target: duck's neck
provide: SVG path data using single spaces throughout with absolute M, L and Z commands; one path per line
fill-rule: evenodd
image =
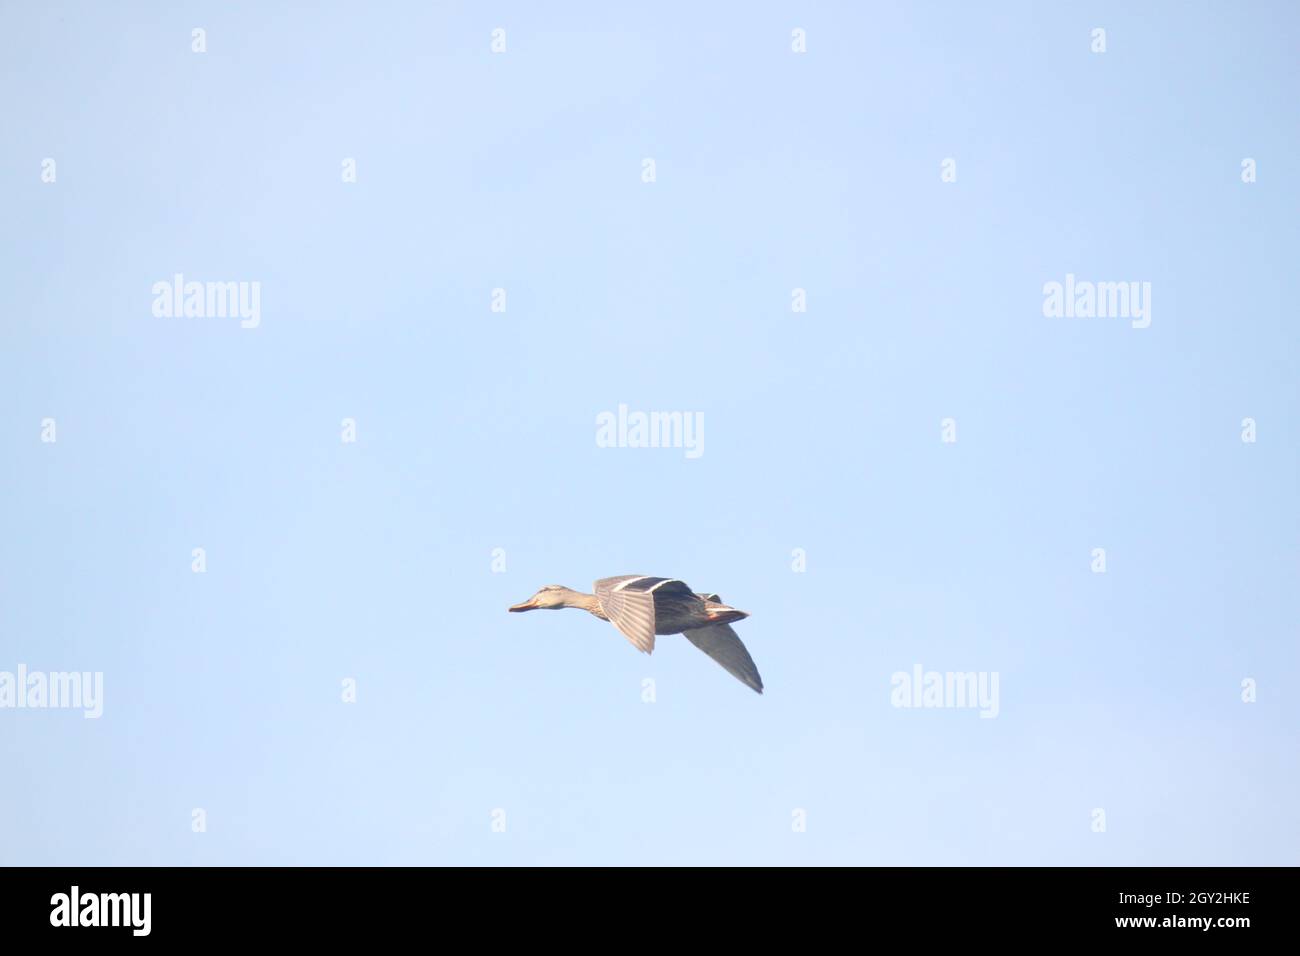
M 586 611 L 602 619 L 607 620 L 595 595 L 574 591 L 570 591 L 566 596 L 565 607 L 578 608 Z

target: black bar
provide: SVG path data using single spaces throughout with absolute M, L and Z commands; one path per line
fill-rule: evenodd
M 0 920 L 8 943 L 26 939 L 96 943 L 113 936 L 179 943 L 239 942 L 277 939 L 372 942 L 405 938 L 413 930 L 435 930 L 438 936 L 466 931 L 495 942 L 519 933 L 538 946 L 574 934 L 588 936 L 607 924 L 620 934 L 668 943 L 693 926 L 703 935 L 735 933 L 763 938 L 786 930 L 810 934 L 846 932 L 869 943 L 897 933 L 919 942 L 1130 940 L 1143 944 L 1211 939 L 1217 945 L 1295 935 L 1287 902 L 1295 871 L 1272 868 L 914 868 L 778 870 L 646 869 L 590 870 L 354 868 L 10 868 L 0 900 Z M 75 886 L 78 922 L 117 919 L 118 926 L 70 926 Z

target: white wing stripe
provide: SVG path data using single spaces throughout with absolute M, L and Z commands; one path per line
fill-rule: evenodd
M 639 581 L 646 580 L 649 576 L 640 576 L 638 577 L 632 577 L 618 584 L 613 590 L 615 593 L 623 590 L 631 584 Z

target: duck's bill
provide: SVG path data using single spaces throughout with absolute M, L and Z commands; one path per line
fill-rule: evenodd
M 528 611 L 536 608 L 537 606 L 531 598 L 529 600 L 516 604 L 507 609 L 511 612 L 519 612 Z

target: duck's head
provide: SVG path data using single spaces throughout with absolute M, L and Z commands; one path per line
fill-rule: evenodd
M 566 587 L 558 585 L 547 585 L 538 590 L 532 597 L 527 600 L 512 606 L 507 610 L 511 612 L 521 612 L 536 609 L 557 609 L 571 606 L 570 601 L 577 593 Z

